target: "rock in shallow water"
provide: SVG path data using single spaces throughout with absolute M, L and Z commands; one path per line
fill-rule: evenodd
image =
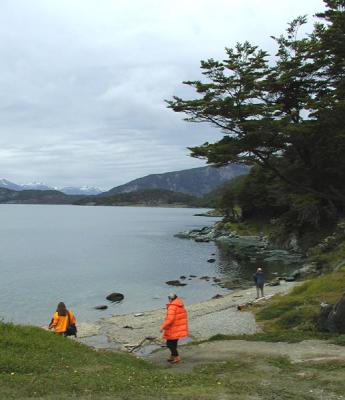
M 123 294 L 114 292 L 114 293 L 109 294 L 106 298 L 108 300 L 114 302 L 122 301 L 124 299 L 124 295 Z
M 205 243 L 210 242 L 210 239 L 208 238 L 195 238 L 195 240 L 194 238 L 195 242 L 199 242 L 203 243 L 201 242 L 207 242 Z
M 108 306 L 106 305 L 100 305 L 93 307 L 98 310 L 104 310 L 108 308 Z
M 166 284 L 173 286 L 185 286 L 188 284 L 182 283 L 178 280 L 170 280 L 172 281 L 167 281 Z

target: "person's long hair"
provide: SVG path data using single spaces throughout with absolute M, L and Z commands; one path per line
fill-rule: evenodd
M 56 310 L 59 316 L 66 316 L 67 314 L 67 310 L 66 306 L 63 302 L 59 302 L 61 303 L 58 303 L 57 310 Z

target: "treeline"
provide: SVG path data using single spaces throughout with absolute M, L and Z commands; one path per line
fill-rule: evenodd
M 0 204 L 72 204 L 84 196 L 78 195 L 67 195 L 61 192 L 53 190 L 28 190 L 18 191 L 0 188 Z
M 306 22 L 306 17 L 299 17 L 290 23 L 286 32 L 279 37 L 274 37 L 278 50 L 274 56 L 247 42 L 226 49 L 226 59 L 222 61 L 211 59 L 200 62 L 204 80 L 183 82 L 196 89 L 197 99 L 187 100 L 177 97 L 167 102 L 170 109 L 187 114 L 186 121 L 210 123 L 224 133 L 224 138 L 214 143 L 207 143 L 190 149 L 192 156 L 207 159 L 208 163 L 219 165 L 238 162 L 253 166 L 250 175 L 235 180 L 225 188 L 219 201 L 229 218 L 240 218 L 244 220 L 259 216 L 274 220 L 284 232 L 294 231 L 301 235 L 334 224 L 344 215 L 345 206 L 345 16 L 345 0 L 325 0 L 325 11 L 317 14 L 318 19 L 309 35 L 301 37 L 299 32 Z
M 82 205 L 106 205 L 110 206 L 135 205 L 157 206 L 168 205 L 198 206 L 199 201 L 197 197 L 191 196 L 183 193 L 175 192 L 163 189 L 146 189 L 142 190 L 134 191 L 126 193 L 119 193 L 111 196 L 101 197 L 90 197 L 78 200 L 75 204 Z

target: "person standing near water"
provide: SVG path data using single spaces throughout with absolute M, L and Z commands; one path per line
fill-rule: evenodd
M 264 278 L 262 268 L 258 268 L 256 272 L 253 276 L 253 278 L 255 283 L 257 294 L 257 300 L 260 296 L 260 292 L 261 293 L 261 297 L 264 297 Z
M 73 313 L 67 309 L 64 303 L 60 302 L 57 307 L 56 312 L 55 312 L 51 321 L 48 327 L 50 331 L 52 328 L 56 333 L 65 336 L 76 336 L 77 331 L 76 326 L 76 321 Z
M 166 360 L 173 364 L 180 362 L 181 360 L 177 350 L 178 340 L 188 336 L 188 324 L 187 313 L 183 301 L 174 293 L 170 293 L 168 297 L 169 302 L 166 306 L 167 310 L 165 319 L 161 327 L 160 331 L 163 332 L 163 337 L 166 341 L 168 347 L 172 355 Z

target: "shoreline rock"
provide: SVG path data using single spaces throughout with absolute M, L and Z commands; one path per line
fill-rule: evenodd
M 317 327 L 320 331 L 336 333 L 343 334 L 345 333 L 345 293 L 340 299 L 339 299 L 337 303 L 333 305 L 325 304 L 321 304 L 321 309 L 319 315 L 315 319 Z
M 183 283 L 178 280 L 172 280 L 164 282 L 168 285 L 173 286 L 185 286 L 188 284 L 184 283 Z
M 276 262 L 280 262 L 287 265 L 296 265 L 296 269 L 290 276 L 296 279 L 301 279 L 308 276 L 318 274 L 319 270 L 318 266 L 314 264 L 310 264 L 305 263 L 305 256 L 299 251 L 296 245 L 290 246 L 290 250 L 278 248 L 266 237 L 261 234 L 257 235 L 251 235 L 241 236 L 233 232 L 228 231 L 219 224 L 214 225 L 179 233 L 173 236 L 184 239 L 190 239 L 199 242 L 205 242 L 214 241 L 218 246 L 228 248 L 234 258 L 241 261 L 244 260 L 250 263 L 254 263 L 260 260 L 265 263 Z M 207 262 L 213 263 L 214 258 L 209 258 Z
M 94 309 L 99 310 L 105 310 L 109 307 L 106 305 L 97 305 L 99 306 L 95 306 Z

